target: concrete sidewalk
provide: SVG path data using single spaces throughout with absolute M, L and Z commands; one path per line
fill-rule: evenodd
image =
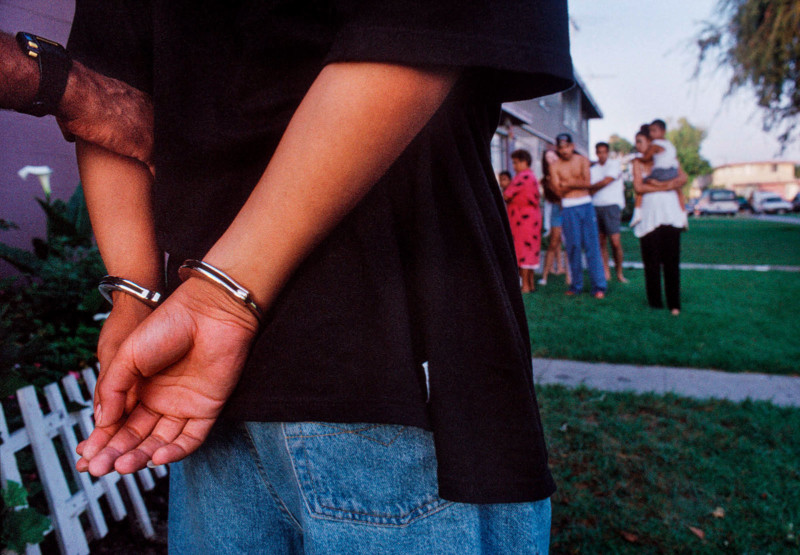
M 800 406 L 800 377 L 782 376 L 752 373 L 736 373 L 688 368 L 678 368 L 583 362 L 565 360 L 533 358 L 534 381 L 538 384 L 557 384 L 569 387 L 583 386 L 608 391 L 630 391 L 638 393 L 650 392 L 659 394 L 672 393 L 683 396 L 701 399 L 715 398 L 740 402 L 747 399 L 768 401 L 778 406 Z
M 746 271 L 767 272 L 771 271 L 794 272 L 800 272 L 800 266 L 782 265 L 753 265 L 731 264 L 714 264 L 694 263 L 680 262 L 680 270 L 690 270 L 694 269 L 707 270 L 738 271 Z M 643 269 L 643 263 L 636 261 L 624 261 L 623 268 Z M 614 261 L 610 261 L 610 267 L 615 267 Z

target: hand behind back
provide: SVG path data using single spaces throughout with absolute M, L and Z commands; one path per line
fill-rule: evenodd
M 237 383 L 257 329 L 257 321 L 251 313 L 215 286 L 196 278 L 191 278 L 182 285 L 123 342 L 113 359 L 98 380 L 95 397 L 97 427 L 77 451 L 82 457 L 76 467 L 97 476 L 116 470 L 122 473 L 133 472 L 145 467 L 147 463 L 164 464 L 180 460 L 198 448 L 205 439 Z

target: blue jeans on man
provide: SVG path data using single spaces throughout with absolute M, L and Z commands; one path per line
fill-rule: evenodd
M 583 275 L 582 252 L 586 253 L 587 265 L 592 286 L 591 293 L 605 292 L 607 288 L 607 282 L 605 276 L 600 252 L 597 219 L 593 204 L 589 202 L 575 206 L 562 207 L 562 231 L 572 278 L 572 282 L 569 290 L 573 293 L 580 293 L 583 288 Z

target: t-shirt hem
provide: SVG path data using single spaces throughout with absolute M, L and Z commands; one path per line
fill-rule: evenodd
M 236 404 L 226 407 L 222 415 L 223 419 L 235 421 L 272 422 L 320 422 L 385 424 L 413 426 L 430 431 L 431 427 L 426 411 L 418 405 L 383 403 L 372 403 L 368 406 L 355 406 L 352 401 L 318 403 L 307 399 L 303 400 L 268 399 L 256 406 L 249 404 Z
M 548 498 L 556 492 L 557 488 L 550 472 L 546 471 L 540 478 L 522 481 L 498 483 L 477 483 L 449 476 L 438 475 L 439 496 L 445 500 L 462 503 L 480 504 L 519 503 L 540 501 Z

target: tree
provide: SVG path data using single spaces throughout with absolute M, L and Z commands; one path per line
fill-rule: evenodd
M 716 54 L 719 66 L 733 69 L 728 93 L 745 86 L 751 86 L 756 94 L 758 105 L 765 110 L 763 126 L 766 131 L 775 130 L 780 132 L 778 139 L 783 147 L 800 136 L 800 126 L 797 119 L 800 114 L 800 9 L 800 0 L 718 0 L 719 20 L 708 23 L 697 37 L 699 56 L 698 71 L 710 54 Z
M 634 145 L 624 138 L 616 134 L 612 134 L 609 138 L 608 143 L 609 143 L 610 151 L 619 155 L 622 156 L 632 153 L 634 149 Z
M 712 172 L 712 167 L 708 160 L 700 156 L 700 147 L 707 134 L 705 129 L 693 125 L 683 116 L 678 120 L 678 124 L 667 131 L 666 138 L 675 146 L 680 164 L 689 177 L 687 188 L 695 178 Z

